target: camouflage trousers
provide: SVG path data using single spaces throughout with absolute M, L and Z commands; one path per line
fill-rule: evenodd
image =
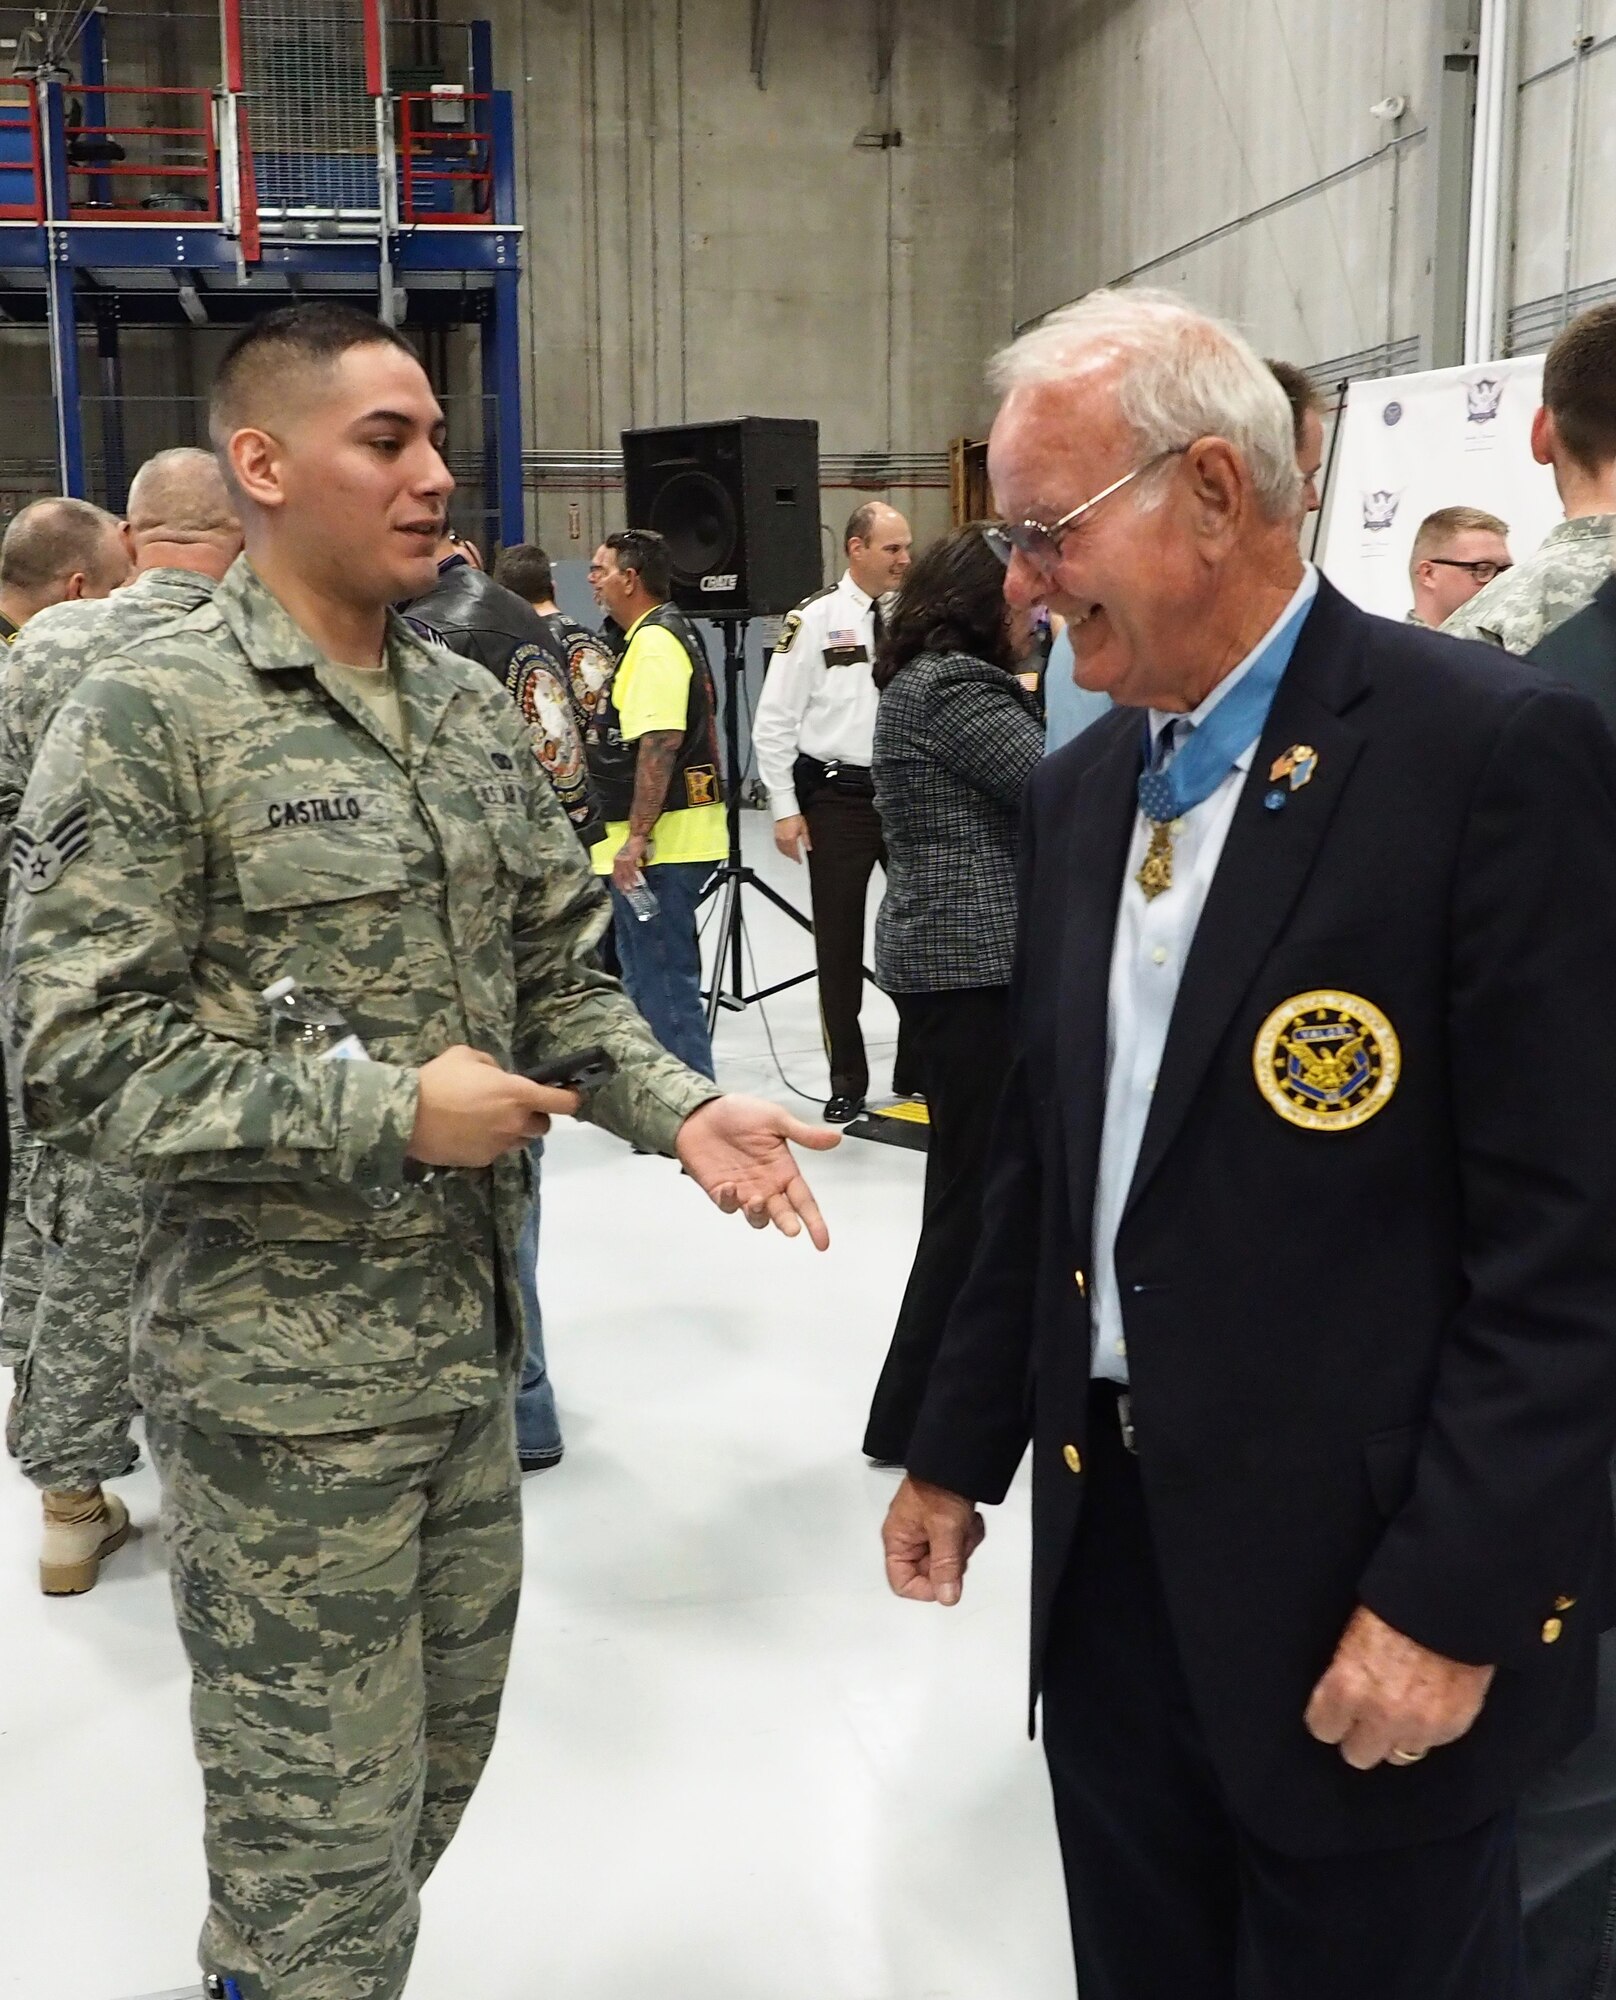
M 44 1490 L 82 1490 L 129 1471 L 139 1454 L 128 1429 L 136 1408 L 130 1388 L 131 1288 L 142 1223 L 142 1186 L 134 1177 L 35 1144 L 32 1148 L 24 1234 L 31 1235 L 41 1251 L 40 1284 L 27 1351 L 16 1371 L 14 1434 L 17 1458 L 25 1475 Z
M 200 1945 L 204 1972 L 235 1978 L 244 2000 L 396 2000 L 404 1988 L 419 1923 L 418 1892 L 451 1839 L 492 1747 L 519 1595 L 521 1558 L 520 1496 L 511 1404 L 360 1433 L 290 1437 L 210 1433 L 149 1414 L 148 1435 L 163 1487 L 163 1514 L 179 1628 L 191 1666 L 193 1739 L 204 1777 L 210 1906 Z
M 41 1280 L 42 1249 L 38 1236 L 27 1226 L 26 1198 L 32 1174 L 43 1149 L 29 1131 L 10 1112 L 10 1162 L 3 1241 L 0 1251 L 0 1365 L 17 1368 L 28 1351 Z

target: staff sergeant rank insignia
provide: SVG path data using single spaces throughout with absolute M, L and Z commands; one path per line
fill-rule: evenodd
M 1256 1081 L 1266 1101 L 1286 1121 L 1309 1131 L 1340 1132 L 1360 1127 L 1383 1109 L 1396 1091 L 1401 1065 L 1400 1042 L 1390 1022 L 1379 1009 L 1357 995 L 1322 989 L 1293 997 L 1274 1009 L 1261 1028 L 1252 1053 Z
M 38 894 L 52 887 L 71 863 L 89 848 L 90 842 L 88 807 L 81 803 L 62 816 L 49 832 L 37 841 L 21 826 L 14 827 L 11 860 L 12 874 L 29 894 Z

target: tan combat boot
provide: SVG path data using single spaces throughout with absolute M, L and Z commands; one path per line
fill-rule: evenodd
M 48 1595 L 79 1594 L 95 1586 L 102 1560 L 124 1544 L 130 1533 L 129 1513 L 121 1501 L 97 1487 L 82 1491 L 46 1491 L 43 1495 L 44 1533 L 40 1565 L 41 1590 Z

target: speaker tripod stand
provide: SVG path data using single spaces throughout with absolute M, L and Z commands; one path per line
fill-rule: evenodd
M 709 1038 L 713 1034 L 720 1011 L 738 1012 L 817 977 L 814 967 L 749 993 L 746 978 L 746 923 L 743 896 L 748 891 L 760 896 L 812 937 L 813 922 L 757 874 L 742 858 L 740 827 L 741 795 L 744 775 L 740 749 L 740 711 L 744 688 L 746 635 L 750 621 L 745 617 L 721 620 L 724 642 L 724 714 L 727 857 L 716 869 L 703 892 L 703 900 L 718 897 L 717 943 L 710 988 L 705 997 Z

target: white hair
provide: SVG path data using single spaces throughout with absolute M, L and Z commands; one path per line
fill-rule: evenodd
M 1210 435 L 1224 439 L 1243 457 L 1264 515 L 1275 521 L 1300 513 L 1303 497 L 1289 400 L 1270 369 L 1233 327 L 1201 312 L 1169 292 L 1099 290 L 1051 315 L 994 357 L 989 381 L 998 393 L 1071 381 L 1097 360 L 1115 357 L 1120 363 L 1116 404 L 1147 459 Z M 1148 507 L 1160 494 L 1155 482 L 1141 479 L 1140 506 Z

